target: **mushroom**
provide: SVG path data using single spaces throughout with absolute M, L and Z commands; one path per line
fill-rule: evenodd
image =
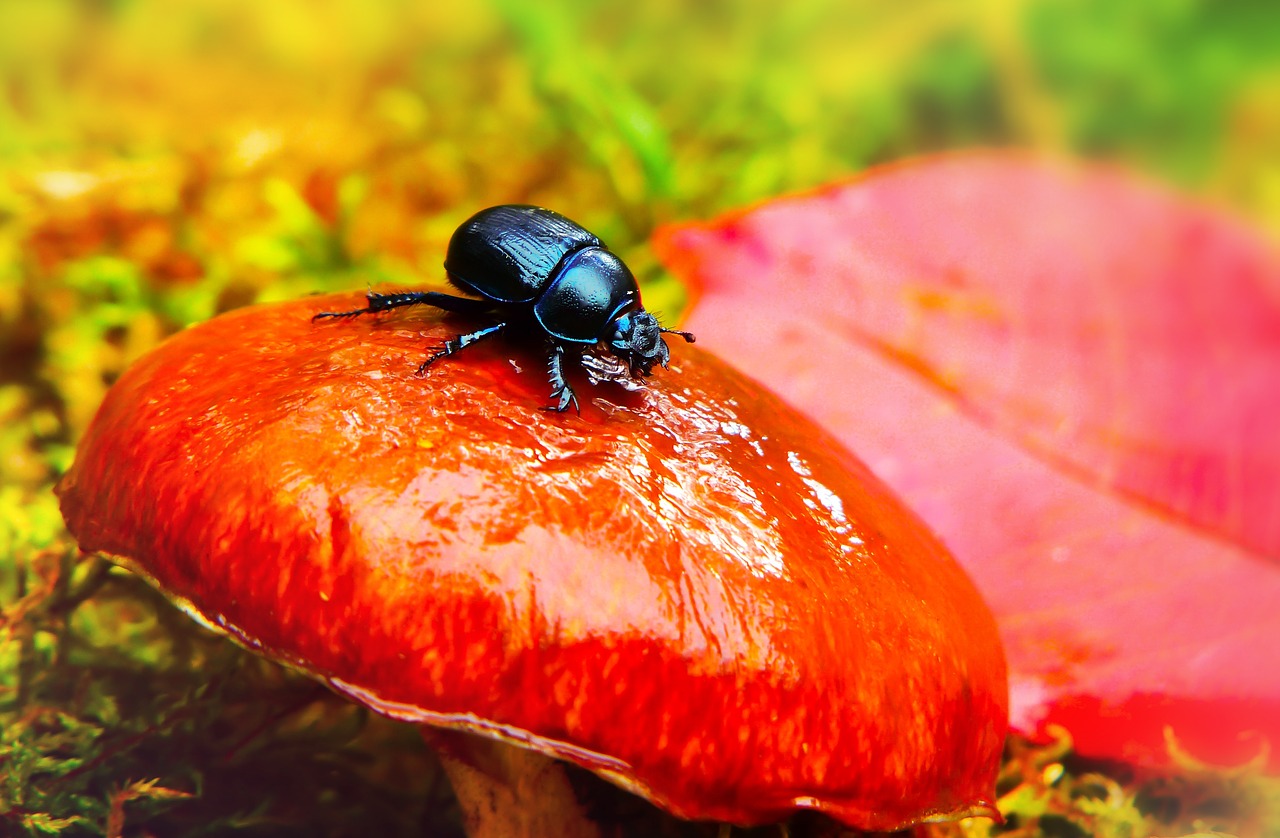
M 457 790 L 470 835 L 591 835 L 557 760 L 580 765 L 679 817 L 754 826 L 809 808 L 863 830 L 892 830 L 923 821 L 997 815 L 992 796 L 1008 716 L 1005 664 L 994 621 L 974 587 L 936 538 L 862 464 L 814 425 L 698 347 L 687 347 L 651 386 L 633 393 L 614 384 L 585 385 L 581 416 L 538 410 L 546 383 L 536 348 L 485 345 L 415 376 L 426 348 L 459 331 L 451 316 L 420 310 L 336 326 L 311 324 L 314 313 L 352 306 L 346 294 L 237 310 L 176 335 L 131 367 L 108 393 L 59 489 L 64 519 L 84 550 L 101 552 L 147 578 L 187 612 L 258 652 L 308 673 L 381 714 L 427 726 Z

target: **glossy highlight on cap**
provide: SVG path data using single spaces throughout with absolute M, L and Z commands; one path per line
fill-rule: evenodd
M 610 383 L 591 389 L 580 416 L 536 409 L 545 381 L 535 347 L 477 346 L 465 364 L 440 363 L 421 379 L 413 371 L 426 349 L 456 332 L 456 321 L 418 310 L 342 329 L 316 327 L 311 315 L 351 304 L 344 294 L 238 310 L 178 334 L 133 366 L 111 389 L 59 488 L 64 516 L 83 548 L 114 555 L 206 621 L 268 656 L 291 663 L 384 715 L 499 739 L 582 765 L 682 817 L 748 825 L 769 822 L 806 807 L 858 828 L 888 830 L 927 820 L 994 814 L 994 781 L 1008 718 L 1005 663 L 993 619 L 975 589 L 935 537 L 839 444 L 766 391 L 695 346 L 672 361 L 672 374 L 636 393 Z

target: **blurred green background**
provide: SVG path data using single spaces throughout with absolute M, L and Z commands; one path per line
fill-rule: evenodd
M 187 628 L 136 580 L 79 557 L 63 531 L 51 488 L 106 389 L 126 364 L 171 332 L 241 304 L 377 283 L 440 282 L 443 247 L 456 224 L 480 206 L 519 201 L 556 207 L 602 235 L 641 275 L 650 307 L 677 313 L 684 295 L 656 266 L 644 243 L 657 223 L 707 215 L 925 152 L 992 145 L 1113 160 L 1251 218 L 1273 235 L 1280 232 L 1280 10 L 1266 0 L 1077 0 L 712 2 L 612 4 L 499 0 L 457 7 L 401 0 L 0 0 L 0 605 L 0 829 L 94 835 L 119 822 L 162 824 L 161 834 L 215 834 L 232 827 L 309 835 L 317 822 L 342 835 L 349 816 L 368 828 L 374 815 L 343 810 L 338 791 L 393 776 L 406 788 L 377 822 L 387 835 L 419 825 L 441 793 L 396 760 L 422 761 L 410 736 L 327 700 L 310 685 Z M 259 800 L 264 770 L 282 764 L 313 794 L 292 790 L 292 804 Z M 297 742 L 330 745 L 330 755 L 297 757 Z M 173 800 L 165 790 L 202 792 L 198 802 Z

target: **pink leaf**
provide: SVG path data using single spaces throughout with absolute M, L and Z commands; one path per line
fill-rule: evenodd
M 654 240 L 661 257 L 701 294 L 689 325 L 703 343 L 772 387 L 835 432 L 937 530 L 972 574 L 998 614 L 1009 655 L 1014 725 L 1033 734 L 1052 722 L 1067 725 L 1082 753 L 1155 765 L 1168 760 L 1165 727 L 1198 757 L 1236 761 L 1280 736 L 1280 463 L 1280 260 L 1242 225 L 1109 168 L 1043 162 L 1020 154 L 982 153 L 930 158 L 700 224 L 665 227 Z

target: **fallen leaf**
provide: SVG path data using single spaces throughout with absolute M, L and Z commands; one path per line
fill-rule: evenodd
M 1280 264 L 1274 251 L 1241 224 L 1112 168 L 988 151 L 930 158 L 703 222 L 664 227 L 653 240 L 661 258 L 693 287 L 698 302 L 687 325 L 699 339 L 835 432 L 934 527 L 974 577 L 996 611 L 1010 660 L 1013 724 L 1032 735 L 1063 724 L 1082 753 L 1152 765 L 1167 763 L 1166 727 L 1189 753 L 1215 761 L 1240 762 L 1280 738 L 1280 433 Z

